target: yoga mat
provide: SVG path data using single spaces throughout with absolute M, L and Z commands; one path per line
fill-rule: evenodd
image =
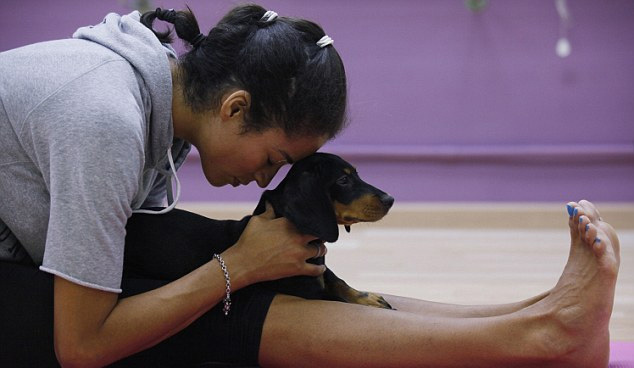
M 634 368 L 634 342 L 610 342 L 610 361 L 609 368 Z

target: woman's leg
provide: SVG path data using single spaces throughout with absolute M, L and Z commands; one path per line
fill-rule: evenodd
M 398 296 L 388 295 L 381 295 L 397 310 L 432 317 L 474 318 L 498 316 L 513 313 L 519 311 L 536 303 L 548 296 L 551 291 L 548 291 L 541 294 L 519 302 L 504 304 L 492 305 L 458 305 L 433 302 Z
M 248 221 L 248 217 L 240 221 L 230 220 L 213 220 L 197 214 L 179 209 L 175 209 L 163 215 L 135 214 L 128 220 L 126 227 L 126 240 L 124 260 L 124 276 L 158 279 L 163 280 L 174 280 L 181 277 L 211 260 L 214 253 L 221 253 L 232 245 L 236 243 Z
M 454 318 L 428 317 L 400 311 L 392 311 L 336 302 L 310 301 L 280 295 L 275 298 L 265 322 L 260 351 L 260 364 L 264 367 L 287 367 L 292 366 L 315 367 L 426 367 L 511 366 L 510 363 L 537 363 L 538 352 L 532 353 L 527 332 L 532 330 L 534 322 L 531 316 L 510 315 L 497 317 L 477 318 Z
M 275 298 L 265 322 L 260 350 L 260 364 L 265 367 L 298 366 L 332 367 L 345 366 L 382 367 L 490 367 L 494 366 L 543 367 L 607 367 L 609 351 L 608 325 L 614 298 L 614 292 L 619 263 L 619 243 L 613 228 L 599 220 L 598 212 L 588 201 L 574 206 L 578 212 L 570 219 L 571 237 L 571 250 L 569 260 L 557 285 L 547 296 L 531 305 L 516 312 L 495 317 L 473 318 L 451 318 L 420 315 L 408 312 L 384 310 L 334 302 L 308 301 L 281 295 Z
M 39 271 L 35 265 L 30 266 L 12 263 L 0 262 L 0 367 L 58 367 L 53 345 L 53 279 L 52 275 Z
M 232 295 L 232 307 L 228 316 L 224 316 L 222 304 L 217 305 L 180 332 L 156 345 L 155 346 L 114 363 L 109 367 L 154 367 L 194 367 L 203 366 L 208 363 L 223 363 L 225 367 L 235 363 L 241 366 L 256 366 L 258 361 L 258 353 L 263 322 L 275 293 L 255 286 L 242 289 Z M 122 286 L 123 291 L 122 298 L 158 288 L 168 281 L 140 279 L 125 279 Z
M 222 221 L 214 220 L 186 211 L 176 209 L 162 215 L 135 214 L 128 220 L 125 251 L 123 290 L 121 298 L 127 297 L 157 288 L 183 276 L 210 260 L 214 253 L 220 253 L 236 242 L 247 221 Z M 196 366 L 209 362 L 218 362 L 251 365 L 257 364 L 262 325 L 275 293 L 256 284 L 231 294 L 232 303 L 229 315 L 224 316 L 222 303 L 217 305 L 179 333 L 151 348 L 115 363 L 113 367 L 157 367 Z

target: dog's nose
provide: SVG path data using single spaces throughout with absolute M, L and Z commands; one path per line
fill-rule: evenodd
M 386 209 L 390 209 L 394 202 L 394 198 L 391 196 L 387 194 L 384 194 L 380 196 L 380 200 L 383 205 L 384 205 Z

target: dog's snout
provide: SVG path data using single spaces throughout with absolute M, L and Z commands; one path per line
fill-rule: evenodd
M 386 209 L 390 209 L 392 206 L 394 202 L 394 198 L 391 196 L 387 194 L 384 194 L 379 197 L 381 202 L 385 207 Z

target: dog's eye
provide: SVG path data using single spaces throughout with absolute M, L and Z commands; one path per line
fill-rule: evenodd
M 349 183 L 349 179 L 348 176 L 343 176 L 338 179 L 337 179 L 336 183 L 341 186 L 344 186 L 348 184 Z

